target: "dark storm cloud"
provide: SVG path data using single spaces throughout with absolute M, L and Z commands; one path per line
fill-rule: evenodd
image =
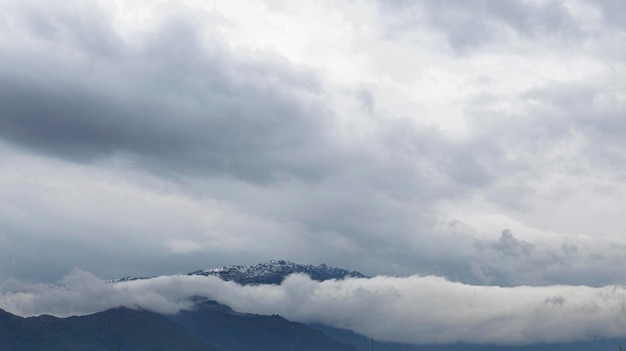
M 81 162 L 122 154 L 130 157 L 144 167 L 174 173 L 226 174 L 245 179 L 267 180 L 282 174 L 302 178 L 319 177 L 324 161 L 315 156 L 326 151 L 322 143 L 310 148 L 313 139 L 323 138 L 323 125 L 330 114 L 321 100 L 319 83 L 313 74 L 274 61 L 260 53 L 257 58 L 243 59 L 231 54 L 218 39 L 204 44 L 199 35 L 201 24 L 171 15 L 163 19 L 158 27 L 137 42 L 126 42 L 107 24 L 105 11 L 92 5 L 74 6 L 65 3 L 67 12 L 50 7 L 46 10 L 22 7 L 23 14 L 7 27 L 4 40 L 25 41 L 0 55 L 4 62 L 21 63 L 17 66 L 5 64 L 0 72 L 0 132 L 3 139 L 38 151 Z

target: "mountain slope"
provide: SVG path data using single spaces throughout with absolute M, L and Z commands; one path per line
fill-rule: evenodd
M 354 346 L 338 342 L 319 331 L 302 324 L 289 321 L 277 315 L 270 316 L 240 313 L 216 302 L 197 298 L 194 302 L 198 304 L 194 309 L 170 315 L 164 315 L 144 310 L 137 310 L 120 307 L 89 315 L 61 318 L 45 315 L 36 317 L 22 318 L 0 310 L 0 350 L 5 351 L 31 350 L 46 351 L 108 351 L 113 350 L 136 351 L 144 350 L 157 351 L 175 350 L 180 351 L 344 351 L 357 351 Z
M 177 350 L 184 351 L 216 351 L 163 315 L 143 310 L 133 310 L 128 308 L 120 307 L 91 315 L 78 317 L 60 318 L 45 315 L 37 317 L 22 318 L 0 310 L 0 350 L 77 351 L 106 351 L 115 350 L 138 351 L 142 350 L 161 351 Z
M 354 346 L 338 342 L 319 331 L 302 324 L 289 321 L 277 315 L 268 316 L 235 312 L 231 309 L 214 301 L 200 300 L 194 310 L 182 311 L 170 317 L 202 340 L 223 350 L 236 351 L 289 351 L 293 350 L 304 351 L 357 351 Z

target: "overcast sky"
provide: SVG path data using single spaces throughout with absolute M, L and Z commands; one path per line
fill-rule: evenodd
M 0 1 L 0 277 L 52 282 L 77 267 L 101 276 L 169 274 L 228 264 L 251 264 L 278 258 L 313 264 L 324 263 L 379 275 L 435 274 L 471 284 L 519 285 L 572 284 L 601 285 L 625 281 L 625 185 L 626 27 L 618 16 L 625 9 L 621 1 L 489 1 L 463 2 L 441 1 L 397 2 L 353 1 L 305 2 L 274 1 L 226 2 L 196 1 L 16 1 Z
M 181 273 L 230 264 L 253 264 L 272 259 L 336 266 L 372 275 L 435 275 L 467 286 L 541 286 L 562 285 L 599 287 L 626 282 L 626 25 L 626 1 L 481 0 L 471 1 L 392 1 L 356 0 L 310 1 L 0 0 L 0 281 L 54 283 L 77 268 L 104 279 Z
M 165 312 L 176 311 L 184 294 L 202 294 L 247 312 L 278 313 L 295 320 L 321 322 L 369 334 L 373 330 L 388 340 L 415 342 L 470 342 L 521 343 L 571 340 L 600 336 L 623 336 L 626 320 L 622 315 L 626 294 L 616 286 L 626 283 L 626 20 L 626 2 L 573 0 L 380 1 L 370 0 L 298 1 L 0 0 L 0 307 L 22 315 L 88 313 L 121 304 L 140 304 Z M 248 288 L 203 277 L 164 277 L 159 280 L 110 285 L 103 280 L 127 276 L 169 275 L 231 264 L 254 264 L 273 258 L 309 264 L 327 264 L 385 278 L 318 283 L 296 275 L 279 287 Z M 373 314 L 387 323 L 367 324 Z

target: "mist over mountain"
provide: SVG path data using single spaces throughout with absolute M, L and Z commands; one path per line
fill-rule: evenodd
M 102 280 L 88 272 L 76 270 L 55 285 L 32 284 L 9 279 L 1 284 L 0 307 L 16 315 L 36 317 L 45 314 L 61 317 L 92 315 L 116 307 L 137 308 L 167 316 L 178 316 L 169 319 L 201 340 L 209 335 L 218 339 L 226 334 L 240 340 L 248 332 L 253 338 L 271 335 L 279 345 L 293 344 L 294 335 L 314 335 L 289 323 L 294 322 L 335 328 L 321 331 L 330 335 L 340 328 L 361 335 L 360 339 L 342 339 L 342 332 L 335 339 L 358 345 L 373 332 L 378 342 L 393 341 L 385 347 L 395 351 L 410 345 L 425 347 L 463 345 L 480 349 L 492 345 L 504 348 L 558 347 L 571 344 L 608 345 L 623 337 L 626 329 L 626 316 L 622 314 L 626 287 L 610 286 L 598 288 L 581 286 L 507 287 L 474 286 L 451 281 L 442 277 L 417 275 L 405 277 L 376 276 L 368 278 L 345 277 L 346 270 L 321 265 L 317 267 L 327 272 L 341 272 L 336 278 L 315 280 L 305 273 L 295 273 L 284 276 L 285 271 L 310 267 L 284 261 L 271 261 L 262 264 L 234 269 L 247 284 L 225 280 L 214 274 L 185 274 L 113 281 Z M 262 283 L 269 278 L 283 281 L 279 284 Z M 277 340 L 292 334 L 292 342 Z M 240 323 L 236 327 L 229 322 L 234 316 Z M 210 270 L 222 273 L 232 268 Z M 220 340 L 228 345 L 232 337 Z M 264 327 L 252 327 L 257 321 Z M 212 334 L 206 330 L 222 330 Z M 231 347 L 247 348 L 239 344 Z M 217 301 L 212 304 L 201 301 Z M 250 275 L 240 275 L 250 271 Z
M 106 351 L 115 350 L 138 351 L 144 350 L 157 351 L 175 350 L 181 351 L 369 351 L 373 348 L 377 351 L 561 351 L 615 350 L 621 344 L 626 344 L 626 339 L 595 339 L 564 343 L 542 343 L 512 346 L 474 343 L 410 344 L 380 340 L 384 335 L 362 335 L 348 329 L 335 328 L 317 323 L 307 325 L 290 321 L 278 315 L 251 314 L 238 312 L 223 304 L 200 297 L 195 297 L 190 300 L 195 307 L 172 314 L 161 314 L 138 308 L 119 307 L 88 315 L 59 318 L 47 315 L 25 318 L 0 310 L 0 350 L 77 351 Z M 455 332 L 452 330 L 445 330 L 441 332 Z

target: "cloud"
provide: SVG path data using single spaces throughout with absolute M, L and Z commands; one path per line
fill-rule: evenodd
M 27 284 L 14 280 L 3 281 L 2 290 L 3 309 L 16 312 L 21 315 L 33 315 L 48 314 L 60 316 L 82 315 L 101 311 L 115 306 L 142 307 L 164 313 L 172 313 L 186 306 L 184 301 L 171 301 L 165 296 L 153 291 L 139 291 L 133 292 L 117 290 L 115 285 L 102 280 L 87 272 L 76 269 L 62 279 L 60 286 L 55 286 L 39 284 Z
M 453 50 L 462 54 L 470 52 L 499 43 L 511 42 L 514 37 L 526 38 L 536 40 L 554 39 L 572 41 L 580 37 L 581 31 L 580 24 L 565 4 L 558 1 L 547 1 L 537 2 L 520 0 L 503 2 L 491 0 L 486 0 L 471 4 L 446 1 L 425 1 L 418 3 L 405 2 L 381 3 L 380 6 L 391 14 L 385 17 L 391 27 L 389 36 L 396 36 L 396 32 L 406 32 L 423 30 L 423 23 L 427 23 L 429 27 L 443 34 L 448 43 Z
M 232 53 L 219 38 L 205 41 L 204 30 L 212 30 L 210 14 L 197 13 L 190 22 L 184 6 L 171 8 L 154 19 L 155 27 L 136 41 L 125 41 L 112 25 L 109 11 L 90 2 L 82 6 L 65 2 L 61 8 L 46 6 L 39 8 L 14 5 L 21 10 L 8 27 L 5 36 L 3 60 L 22 62 L 21 66 L 2 69 L 0 128 L 3 139 L 40 152 L 80 162 L 86 162 L 121 155 L 152 171 L 176 175 L 199 174 L 226 175 L 258 181 L 266 181 L 295 174 L 299 178 L 317 178 L 326 161 L 316 155 L 325 151 L 325 144 L 310 145 L 324 136 L 323 122 L 332 114 L 325 106 L 316 75 L 262 54 L 252 58 L 244 58 Z M 41 17 L 47 19 L 39 25 L 55 28 L 58 35 L 45 35 L 32 25 Z M 15 45 L 20 35 L 25 44 Z
M 0 93 L 0 276 L 50 283 L 76 266 L 106 278 L 172 274 L 231 264 L 253 264 L 273 258 L 344 267 L 372 275 L 436 274 L 467 284 L 519 285 L 581 284 L 598 286 L 625 281 L 622 256 L 624 217 L 623 149 L 624 77 L 620 26 L 610 22 L 611 4 L 546 1 L 480 1 L 475 5 L 428 1 L 412 4 L 347 1 L 283 4 L 257 2 L 235 3 L 171 1 L 164 4 L 130 1 L 103 2 L 67 0 L 56 2 L 0 0 Z
M 118 305 L 137 306 L 163 313 L 173 313 L 181 309 L 193 308 L 183 299 L 193 295 L 205 296 L 230 306 L 240 312 L 271 314 L 276 313 L 295 321 L 325 323 L 332 326 L 352 329 L 367 336 L 373 332 L 381 340 L 414 343 L 452 343 L 457 342 L 507 344 L 511 345 L 547 342 L 564 342 L 594 338 L 622 336 L 626 321 L 622 313 L 626 292 L 622 286 L 610 286 L 595 288 L 583 286 L 556 286 L 534 287 L 524 286 L 508 288 L 469 285 L 451 282 L 443 278 L 434 276 L 387 277 L 381 276 L 369 279 L 352 279 L 317 282 L 304 275 L 291 275 L 280 285 L 242 286 L 213 277 L 191 276 L 164 276 L 152 279 L 120 283 L 105 282 L 84 271 L 75 270 L 64 278 L 61 286 L 30 285 L 14 281 L 5 281 L 2 285 L 0 307 L 22 315 L 34 315 L 45 313 L 63 316 L 90 313 Z
M 608 0 L 601 3 L 597 3 L 589 2 L 599 10 L 602 16 L 607 22 L 613 26 L 616 26 L 624 30 L 624 25 L 623 21 L 619 21 L 617 14 L 624 10 L 624 6 L 623 2 L 615 0 Z

